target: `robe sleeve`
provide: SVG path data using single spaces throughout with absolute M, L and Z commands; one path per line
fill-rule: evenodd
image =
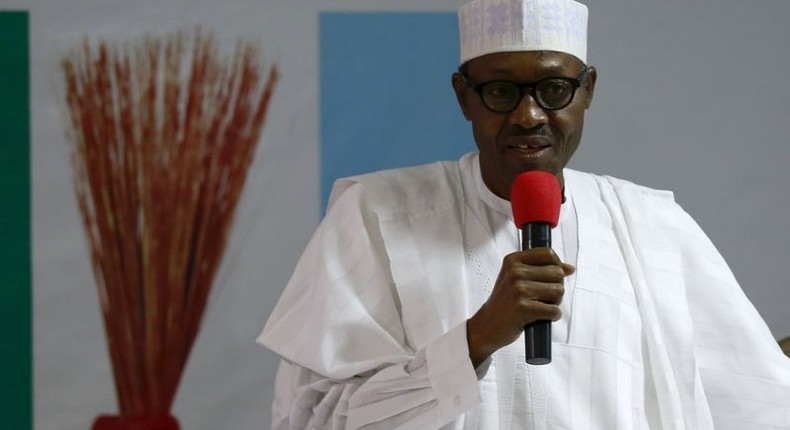
M 440 428 L 480 402 L 478 382 L 486 368 L 475 370 L 468 357 L 465 321 L 418 350 L 410 345 L 402 323 L 399 298 L 389 268 L 388 258 L 375 213 L 368 208 L 363 185 L 354 183 L 341 190 L 335 190 L 326 216 L 308 245 L 291 279 L 258 340 L 283 358 L 278 373 L 273 410 L 273 429 L 318 428 L 325 429 L 392 428 L 417 429 Z
M 661 224 L 667 229 L 665 237 L 676 240 L 682 263 L 688 303 L 693 329 L 693 344 L 701 379 L 716 429 L 767 429 L 790 428 L 790 360 L 784 355 L 765 322 L 739 285 L 730 269 L 709 238 L 692 218 L 679 205 L 674 204 L 662 214 L 660 209 L 657 215 L 673 222 Z
M 650 286 L 650 298 L 654 304 L 663 342 L 660 346 L 665 349 L 670 367 L 665 367 L 666 373 L 653 375 L 654 378 L 678 378 L 678 387 L 694 385 L 694 393 L 684 396 L 682 410 L 688 412 L 695 403 L 697 420 L 687 420 L 687 425 L 708 421 L 717 429 L 790 429 L 790 361 L 784 356 L 766 324 L 746 295 L 723 258 L 712 242 L 690 215 L 677 204 L 671 192 L 653 190 L 609 178 L 616 188 L 635 247 Z M 651 355 L 651 365 L 656 366 L 658 359 Z

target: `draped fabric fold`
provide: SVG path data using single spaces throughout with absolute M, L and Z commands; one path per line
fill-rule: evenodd
M 676 204 L 671 193 L 652 190 L 613 177 L 595 177 L 604 202 L 611 214 L 637 295 L 641 314 L 645 320 L 649 375 L 656 389 L 662 427 L 677 429 L 725 429 L 790 428 L 790 361 L 785 358 L 769 330 L 738 284 L 728 266 L 711 241 L 694 220 Z M 653 194 L 659 198 L 645 199 L 645 194 Z

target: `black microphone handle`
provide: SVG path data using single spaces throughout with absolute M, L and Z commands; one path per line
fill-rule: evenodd
M 534 365 L 541 365 L 551 363 L 551 321 L 547 320 L 539 320 L 525 326 L 524 331 L 526 363 Z M 524 224 L 521 230 L 521 246 L 522 250 L 526 250 L 541 247 L 551 247 L 551 228 L 548 223 L 538 222 Z

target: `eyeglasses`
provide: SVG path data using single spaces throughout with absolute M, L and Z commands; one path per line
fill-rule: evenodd
M 516 109 L 526 93 L 530 94 L 540 107 L 546 110 L 558 110 L 564 108 L 572 102 L 577 88 L 581 86 L 587 72 L 586 67 L 579 78 L 557 77 L 546 78 L 533 83 L 518 83 L 510 81 L 499 80 L 476 83 L 462 73 L 459 73 L 466 85 L 478 93 L 484 106 L 493 112 L 508 113 Z

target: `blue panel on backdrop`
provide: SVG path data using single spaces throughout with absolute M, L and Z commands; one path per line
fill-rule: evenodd
M 320 118 L 322 202 L 324 208 L 334 180 L 341 177 L 388 168 L 420 164 L 440 160 L 455 159 L 475 148 L 470 129 L 457 105 L 449 78 L 457 67 L 459 55 L 457 20 L 455 13 L 326 12 L 320 14 Z

